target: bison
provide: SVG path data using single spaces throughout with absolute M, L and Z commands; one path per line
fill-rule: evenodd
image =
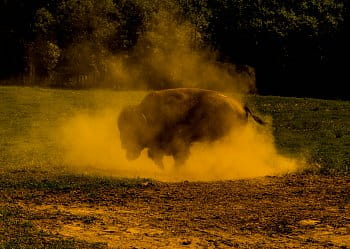
M 126 151 L 128 160 L 137 159 L 144 148 L 148 148 L 148 155 L 158 166 L 163 167 L 163 156 L 168 155 L 173 157 L 176 165 L 183 165 L 190 153 L 190 146 L 196 142 L 212 142 L 221 138 L 230 133 L 233 128 L 238 128 L 246 124 L 250 114 L 256 122 L 263 124 L 264 122 L 258 117 L 252 114 L 248 107 L 239 103 L 233 99 L 214 91 L 209 90 L 186 88 L 174 89 L 155 91 L 148 94 L 138 105 L 125 107 L 120 113 L 118 120 L 118 126 L 120 133 L 121 145 Z

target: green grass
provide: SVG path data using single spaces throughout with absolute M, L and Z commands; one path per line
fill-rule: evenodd
M 141 100 L 146 92 L 132 92 L 72 90 L 64 90 L 22 87 L 12 87 L 2 86 L 0 90 L 0 170 L 5 168 L 10 170 L 27 169 L 33 170 L 45 168 L 54 172 L 63 166 L 60 160 L 60 153 L 45 131 L 54 127 L 58 122 L 70 117 L 78 110 L 95 111 L 101 110 L 107 107 L 115 109 L 116 116 L 122 105 L 135 103 Z M 319 165 L 322 173 L 348 173 L 350 165 L 350 101 L 336 101 L 266 96 L 252 96 L 247 99 L 251 108 L 259 113 L 273 118 L 273 131 L 278 149 L 284 153 L 294 155 L 303 155 L 311 162 Z
M 99 176 L 83 175 L 59 172 L 45 171 L 32 171 L 27 169 L 25 170 L 12 170 L 1 173 L 0 184 L 2 190 L 6 190 L 31 189 L 39 191 L 59 192 L 69 192 L 78 189 L 82 192 L 91 193 L 95 191 L 101 191 L 104 189 L 114 189 L 142 188 L 144 183 L 149 183 L 150 180 L 142 178 L 122 178 Z
M 273 120 L 273 131 L 276 143 L 280 151 L 290 154 L 295 155 L 299 154 L 305 157 L 311 163 L 319 165 L 319 171 L 326 174 L 349 173 L 350 167 L 350 101 L 341 101 L 299 98 L 264 96 L 253 97 L 249 100 L 256 108 L 260 113 L 272 116 Z
M 109 91 L 80 91 L 49 89 L 25 87 L 0 87 L 0 164 L 2 167 L 19 168 L 28 167 L 30 168 L 48 166 L 51 168 L 57 166 L 61 167 L 59 160 L 59 152 L 46 131 L 55 128 L 58 122 L 64 122 L 65 119 L 71 117 L 78 111 L 96 111 L 109 107 L 115 108 L 117 116 L 119 108 L 125 104 L 133 103 L 141 98 L 146 93 L 142 92 L 128 92 L 120 93 Z

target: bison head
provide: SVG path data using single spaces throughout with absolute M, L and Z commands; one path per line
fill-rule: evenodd
M 146 124 L 146 121 L 143 115 L 139 110 L 137 106 L 128 106 L 122 110 L 119 116 L 118 121 L 118 127 L 120 132 L 120 136 L 121 144 L 122 148 L 126 150 L 126 155 L 128 160 L 134 160 L 138 158 L 141 152 L 145 147 L 143 140 L 144 133 Z

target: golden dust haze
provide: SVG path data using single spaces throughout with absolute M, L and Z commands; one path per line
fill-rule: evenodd
M 117 107 L 106 103 L 111 100 L 105 97 L 106 104 L 100 103 L 101 108 L 93 111 L 82 110 L 58 123 L 54 131 L 56 144 L 62 152 L 63 163 L 72 170 L 79 173 L 87 172 L 122 177 L 143 177 L 166 181 L 192 180 L 196 181 L 221 180 L 256 177 L 270 175 L 278 175 L 295 171 L 301 165 L 301 161 L 281 155 L 277 151 L 271 129 L 271 124 L 266 126 L 258 126 L 251 119 L 246 127 L 234 132 L 224 139 L 211 144 L 192 144 L 190 158 L 182 167 L 174 168 L 172 157 L 165 157 L 165 169 L 160 169 L 147 156 L 147 150 L 143 151 L 138 159 L 134 161 L 128 161 L 121 147 L 117 125 L 118 112 L 127 104 L 137 104 L 137 100 L 133 100 L 131 95 L 129 100 L 122 102 Z M 164 11 L 160 11 L 149 24 L 148 29 L 140 38 L 136 46 L 130 55 L 109 56 L 106 60 L 108 66 L 110 84 L 120 89 L 136 88 L 143 89 L 151 88 L 194 87 L 216 89 L 228 92 L 238 100 L 242 101 L 247 92 L 254 90 L 255 79 L 254 71 L 250 69 L 244 72 L 238 72 L 235 66 L 217 62 L 217 57 L 216 53 L 205 48 L 202 44 L 200 35 L 189 22 L 178 19 L 171 13 Z M 99 102 L 103 102 L 103 98 L 99 98 Z
M 177 18 L 175 14 L 161 10 L 152 19 L 148 26 L 148 30 L 140 37 L 130 56 L 116 56 L 107 58 L 107 65 L 109 66 L 110 80 L 119 88 L 139 87 L 148 88 L 198 87 L 208 89 L 224 90 L 242 94 L 255 90 L 255 77 L 254 70 L 248 66 L 243 70 L 238 70 L 234 65 L 226 63 L 221 63 L 217 61 L 217 53 L 207 48 L 203 44 L 201 34 L 196 30 L 192 24 L 182 19 Z
M 242 130 L 234 132 L 223 140 L 210 144 L 194 144 L 191 149 L 191 154 L 188 161 L 180 167 L 174 167 L 172 157 L 165 157 L 165 169 L 158 168 L 147 156 L 146 149 L 136 161 L 128 161 L 125 156 L 125 151 L 121 149 L 119 134 L 116 124 L 115 110 L 106 110 L 96 113 L 81 113 L 64 122 L 60 130 L 59 143 L 64 149 L 64 159 L 66 164 L 79 172 L 87 172 L 126 177 L 140 177 L 151 178 L 164 181 L 173 181 L 190 180 L 199 181 L 249 178 L 270 175 L 278 175 L 295 171 L 301 165 L 300 161 L 280 155 L 276 150 L 271 132 L 268 128 L 257 127 L 252 121 Z

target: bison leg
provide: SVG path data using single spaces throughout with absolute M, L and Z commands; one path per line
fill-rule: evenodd
M 153 160 L 156 165 L 163 169 L 164 168 L 163 159 L 163 154 L 160 150 L 154 149 L 149 149 L 148 152 L 148 157 Z

